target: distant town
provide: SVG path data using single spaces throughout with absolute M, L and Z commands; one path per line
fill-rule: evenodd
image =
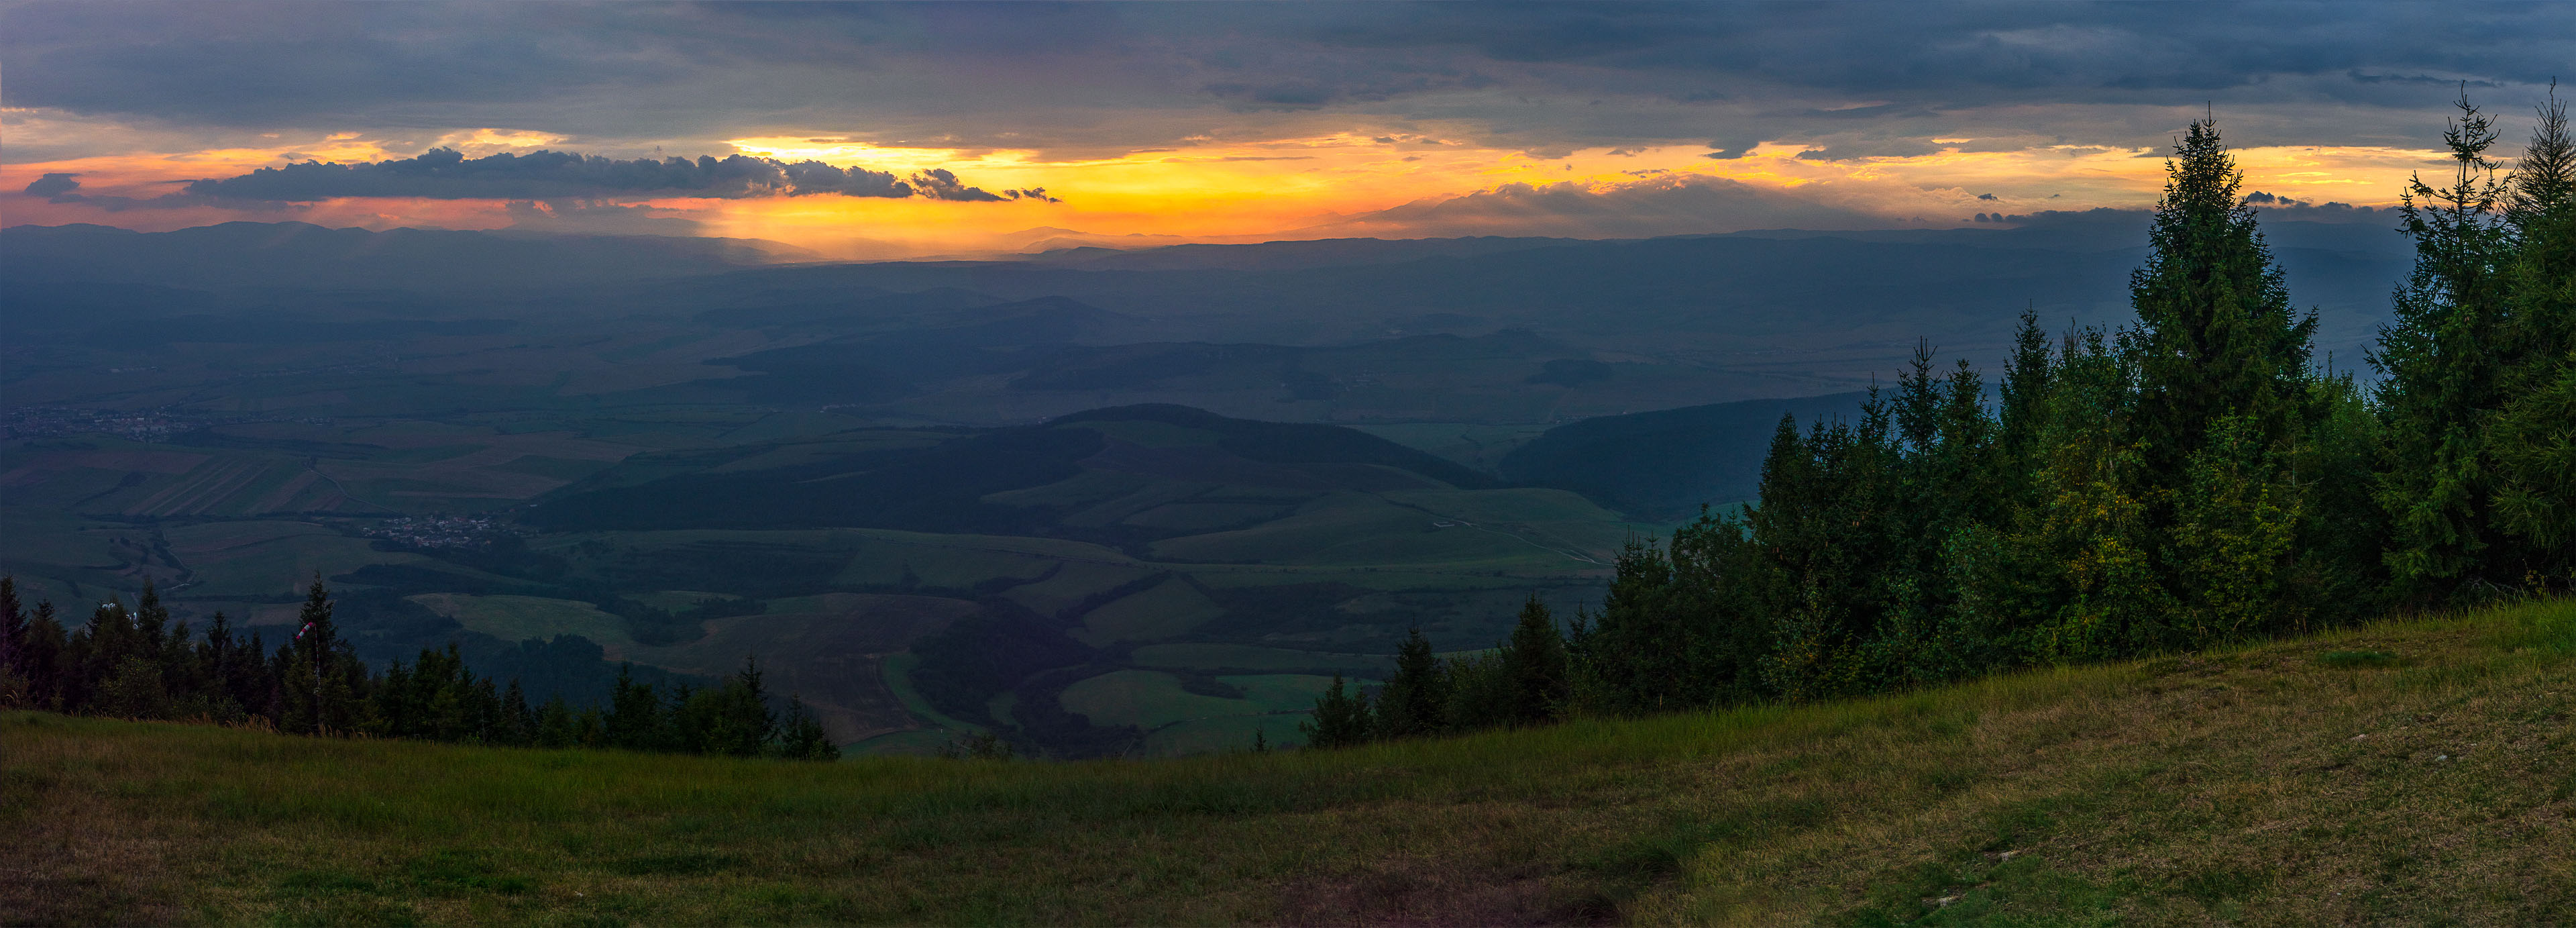
M 9 439 L 31 439 L 103 434 L 145 443 L 164 443 L 185 434 L 218 425 L 288 421 L 322 425 L 334 424 L 328 417 L 246 416 L 214 416 L 164 407 L 145 410 L 123 410 L 47 405 L 11 408 L 0 421 L 0 433 Z
M 367 537 L 385 539 L 413 548 L 427 549 L 476 547 L 510 532 L 490 516 L 476 515 L 453 516 L 439 515 L 388 519 L 362 530 Z

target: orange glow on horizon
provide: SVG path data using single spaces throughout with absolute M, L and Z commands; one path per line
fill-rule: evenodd
M 1024 199 L 994 203 L 822 196 L 739 199 L 615 199 L 663 208 L 658 216 L 692 221 L 700 234 L 777 240 L 840 259 L 1022 250 L 1062 229 L 1142 244 L 1370 235 L 1404 237 L 1508 233 L 1508 224 L 1485 230 L 1357 220 L 1390 208 L 1528 185 L 1601 193 L 1648 186 L 1728 181 L 1918 228 L 1961 224 L 1972 215 L 2152 205 L 2164 180 L 2164 160 L 2151 151 L 2090 146 L 2034 146 L 2001 151 L 1967 151 L 1977 140 L 1944 138 L 1949 147 L 1927 154 L 1828 161 L 1798 158 L 1802 145 L 1770 142 L 1737 159 L 1712 160 L 1700 146 L 1580 150 L 1558 159 L 1421 137 L 1350 132 L 1132 153 L 1116 157 L 1048 160 L 1036 151 L 891 146 L 791 137 L 743 138 L 728 143 L 742 153 L 911 174 L 933 168 L 951 169 L 965 183 L 991 191 L 1043 188 L 1062 203 Z M 293 158 L 346 162 L 402 157 L 373 141 L 345 133 L 310 139 L 295 148 L 149 152 L 0 166 L 8 224 L 91 222 L 147 229 L 177 228 L 233 219 L 301 221 L 380 228 L 404 225 L 491 229 L 512 224 L 504 202 L 487 200 L 334 200 L 267 211 L 199 205 L 110 211 L 77 202 L 57 204 L 15 192 L 45 173 L 79 173 L 79 193 L 149 199 L 192 179 L 237 174 Z M 2350 146 L 2240 148 L 2248 188 L 2300 199 L 2374 205 L 2392 202 L 2410 172 L 2441 170 L 2440 152 Z M 468 153 L 541 148 L 563 140 L 540 133 L 474 130 L 438 140 Z

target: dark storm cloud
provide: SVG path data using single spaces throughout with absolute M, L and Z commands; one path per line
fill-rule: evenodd
M 245 175 L 190 182 L 178 195 L 213 202 L 306 202 L 345 197 L 542 200 L 606 197 L 675 197 L 732 199 L 833 194 L 858 197 L 904 198 L 918 194 L 937 199 L 974 202 L 1015 199 L 1019 192 L 1001 196 L 963 183 L 951 172 L 936 169 L 915 175 L 909 183 L 890 173 L 810 161 L 792 162 L 743 155 L 625 160 L 566 152 L 503 153 L 471 159 L 452 149 L 438 148 L 412 158 L 353 164 L 308 162 L 255 170 Z
M 1491 127 L 1485 142 L 1537 149 L 1704 140 L 1720 158 L 1762 142 L 1838 133 L 1834 124 L 1876 120 L 1922 138 L 1957 129 L 1969 111 L 2028 105 L 2266 108 L 2273 131 L 2305 141 L 2439 132 L 2422 115 L 2465 80 L 2504 99 L 2569 71 L 2576 58 L 2576 4 L 2277 3 L 1787 3 L 1014 5 L 668 4 L 26 4 L 0 10 L 0 51 L 11 63 L 9 105 L 191 125 L 384 129 L 523 128 L 609 140 L 712 139 L 840 125 L 871 125 L 867 140 L 952 146 L 1141 148 L 1187 143 L 1218 117 L 1343 111 L 1388 120 L 1434 119 Z M 2119 145 L 2159 139 L 2175 126 L 2126 124 L 2095 115 L 2021 111 L 1996 125 Z

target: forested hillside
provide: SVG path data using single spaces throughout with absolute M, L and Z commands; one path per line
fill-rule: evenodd
M 1516 636 L 1490 655 L 1440 660 L 1416 637 L 1376 697 L 1336 687 L 1319 699 L 1311 733 L 1317 743 L 1346 744 L 1574 715 L 1623 715 L 1901 691 L 2017 668 L 2126 659 L 2337 626 L 2387 611 L 2548 593 L 2576 587 L 2576 151 L 2561 104 L 2552 103 L 2510 174 L 2488 159 L 2494 122 L 2465 100 L 2448 136 L 2456 171 L 2441 187 L 2417 179 L 2401 211 L 2418 259 L 2371 361 L 2383 376 L 2368 389 L 2315 356 L 2316 315 L 2296 310 L 2213 122 L 2195 122 L 2176 148 L 2144 263 L 2130 278 L 2136 320 L 2119 328 L 2078 327 L 2051 337 L 2027 314 L 1990 405 L 1983 376 L 1964 361 L 1946 368 L 1922 348 L 1890 392 L 1870 391 L 1855 419 L 1800 425 L 1783 415 L 1763 464 L 1758 498 L 1738 511 L 1710 510 L 1663 541 L 1631 540 L 1601 608 L 1577 614 L 1560 643 L 1543 604 L 1530 603 Z

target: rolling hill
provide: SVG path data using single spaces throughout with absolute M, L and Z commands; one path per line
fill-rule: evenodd
M 1803 427 L 1820 419 L 1856 419 L 1865 393 L 1843 393 L 1783 400 L 1754 400 L 1594 418 L 1556 427 L 1513 449 L 1497 464 L 1503 478 L 1515 483 L 1571 490 L 1643 519 L 1675 522 L 1688 519 L 1702 504 L 1722 506 L 1750 500 L 1759 488 L 1762 464 L 1782 416 L 1794 416 Z
M 1223 527 L 1250 527 L 1328 493 L 1490 489 L 1495 480 L 1449 461 L 1344 427 L 1232 419 L 1181 406 L 1146 405 L 1086 411 L 1039 426 L 966 434 L 925 447 L 880 447 L 775 467 L 746 466 L 789 449 L 755 445 L 722 457 L 691 454 L 703 471 L 596 489 L 576 483 L 531 504 L 524 521 L 554 531 L 717 528 L 750 529 L 841 527 L 1052 536 L 1132 545 Z M 1161 481 L 1201 487 L 1196 493 L 1152 486 Z M 623 476 L 614 468 L 593 480 L 615 485 Z M 631 465 L 647 469 L 663 463 L 648 457 Z
M 1499 638 L 1520 598 L 1536 593 L 1567 609 L 1588 601 L 1630 524 L 1570 491 L 1511 486 L 1454 462 L 1343 426 L 1240 420 L 1175 405 L 1097 409 L 1030 426 L 984 430 L 880 427 L 627 456 L 535 497 L 515 515 L 530 534 L 464 547 L 369 546 L 314 527 L 304 545 L 339 544 L 330 580 L 363 597 L 353 630 L 391 643 L 465 631 L 477 641 L 578 640 L 602 655 L 689 678 L 720 673 L 749 654 L 771 666 L 783 690 L 803 693 L 833 735 L 866 751 L 914 751 L 963 731 L 998 731 L 1028 750 L 1059 756 L 1200 751 L 1292 737 L 1302 702 L 1336 673 L 1376 677 L 1407 628 L 1420 627 L 1445 649 L 1483 648 Z

